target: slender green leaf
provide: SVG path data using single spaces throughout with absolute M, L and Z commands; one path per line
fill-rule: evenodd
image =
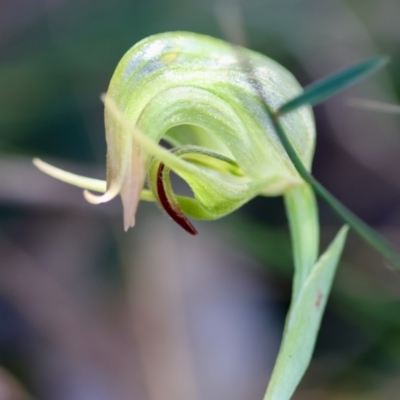
M 272 376 L 264 400 L 289 400 L 293 394 L 310 362 L 314 348 L 322 317 L 338 263 L 343 249 L 348 229 L 346 225 L 339 232 L 329 247 L 316 263 L 304 284 L 297 298 L 292 305 L 286 321 L 284 336 Z
M 314 105 L 324 101 L 352 85 L 363 79 L 367 76 L 381 69 L 388 63 L 389 59 L 385 57 L 375 57 L 347 68 L 346 69 L 314 83 L 305 88 L 303 93 L 281 106 L 277 113 L 283 115 L 305 105 Z
M 296 168 L 300 176 L 313 187 L 317 195 L 321 197 L 331 208 L 337 215 L 341 218 L 361 237 L 397 268 L 400 269 L 400 254 L 393 245 L 389 242 L 380 234 L 370 227 L 346 207 L 319 183 L 308 171 L 302 162 L 280 123 L 278 116 L 274 115 L 266 105 L 265 111 L 268 112 L 274 125 L 275 130 L 280 140 L 290 159 Z

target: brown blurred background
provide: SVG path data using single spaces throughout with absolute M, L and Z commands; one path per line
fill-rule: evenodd
M 103 178 L 105 174 L 105 146 L 102 109 L 98 94 L 105 91 L 116 64 L 129 47 L 150 34 L 173 30 L 187 30 L 224 38 L 221 20 L 236 21 L 238 10 L 249 47 L 271 56 L 294 73 L 303 85 L 377 53 L 391 56 L 391 64 L 382 72 L 315 109 L 318 133 L 314 173 L 346 205 L 400 247 L 400 115 L 362 110 L 349 106 L 349 98 L 362 97 L 397 104 L 400 90 L 400 2 L 396 0 L 316 0 L 247 0 L 240 3 L 186 0 L 1 0 L 0 11 L 0 400 L 42 399 L 47 400 L 258 400 L 263 396 L 280 341 L 285 315 L 290 299 L 292 266 L 290 244 L 282 198 L 257 198 L 235 214 L 218 222 L 198 223 L 199 237 L 188 237 L 153 204 L 141 204 L 136 228 L 124 234 L 120 201 L 96 207 L 85 204 L 81 191 L 53 180 L 34 169 L 30 159 L 36 155 L 75 172 Z M 400 389 L 400 276 L 357 237 L 350 235 L 323 323 L 313 362 L 294 399 L 395 399 Z M 328 243 L 342 223 L 321 203 L 322 248 Z

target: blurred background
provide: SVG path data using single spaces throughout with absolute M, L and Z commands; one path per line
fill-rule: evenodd
M 268 55 L 290 69 L 303 85 L 371 56 L 381 54 L 392 57 L 387 69 L 315 109 L 318 135 L 314 171 L 318 179 L 346 205 L 400 248 L 400 116 L 351 107 L 350 100 L 359 97 L 397 104 L 400 91 L 400 2 L 396 0 L 318 0 L 248 0 L 237 3 L 185 0 L 1 0 L 0 11 L 0 400 L 129 400 L 258 400 L 263 396 L 278 349 L 291 292 L 292 261 L 290 241 L 282 198 L 257 198 L 231 216 L 220 221 L 196 224 L 200 235 L 191 238 L 152 204 L 140 204 L 137 226 L 124 234 L 120 200 L 96 207 L 85 203 L 81 190 L 62 184 L 38 172 L 30 162 L 35 155 L 73 172 L 105 178 L 105 146 L 102 105 L 99 101 L 120 58 L 134 43 L 149 35 L 166 31 L 187 30 L 224 38 L 239 32 L 232 28 L 239 14 L 249 47 Z M 384 260 L 354 235 L 350 234 L 322 325 L 313 361 L 294 399 L 395 399 L 400 389 L 400 276 Z M 321 202 L 322 248 L 326 247 L 342 223 Z M 231 21 L 225 29 L 221 21 Z

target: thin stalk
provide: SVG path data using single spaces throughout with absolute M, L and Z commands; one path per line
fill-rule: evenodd
M 266 105 L 265 107 L 273 123 L 274 128 L 280 140 L 290 159 L 296 168 L 300 176 L 311 185 L 317 194 L 331 207 L 333 211 L 347 223 L 358 235 L 379 252 L 398 269 L 400 269 L 400 256 L 397 250 L 381 235 L 370 227 L 346 207 L 319 183 L 306 168 L 303 164 L 296 151 L 289 140 L 279 120 L 279 114 L 272 112 Z
M 318 210 L 315 192 L 311 186 L 307 183 L 293 186 L 287 190 L 284 197 L 286 212 L 288 219 L 290 228 L 294 259 L 295 269 L 293 284 L 293 292 L 292 297 L 294 302 L 298 296 L 317 260 L 319 249 L 319 231 Z
M 400 269 L 400 254 L 384 237 L 370 227 L 346 207 L 321 185 L 312 175 L 303 164 L 296 151 L 287 136 L 279 120 L 282 114 L 288 113 L 302 105 L 309 104 L 315 104 L 328 98 L 337 92 L 345 88 L 358 81 L 362 77 L 381 68 L 386 64 L 388 60 L 384 58 L 377 57 L 350 68 L 315 84 L 310 86 L 305 93 L 283 105 L 279 110 L 273 111 L 269 106 L 259 82 L 255 76 L 253 66 L 242 53 L 240 48 L 236 47 L 237 52 L 237 56 L 243 66 L 243 70 L 248 72 L 252 79 L 252 83 L 260 98 L 263 100 L 264 108 L 271 120 L 275 130 L 284 148 L 299 174 L 331 208 L 334 212 L 348 224 L 356 233 L 394 265 L 398 269 Z M 316 91 L 319 96 L 314 96 Z

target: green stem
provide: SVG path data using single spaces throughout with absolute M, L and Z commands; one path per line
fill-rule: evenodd
M 396 249 L 381 235 L 370 227 L 347 208 L 320 184 L 310 173 L 303 164 L 296 151 L 287 136 L 282 126 L 279 121 L 279 114 L 272 112 L 266 105 L 266 109 L 272 121 L 277 134 L 290 159 L 296 168 L 300 176 L 308 183 L 312 186 L 315 191 L 332 209 L 340 217 L 361 237 L 374 248 L 379 252 L 397 268 L 400 269 L 400 256 Z
M 357 81 L 359 76 L 363 76 L 384 66 L 388 59 L 381 58 L 375 58 L 352 68 L 346 73 L 341 73 L 334 78 L 330 77 L 328 80 L 313 86 L 305 95 L 301 96 L 295 101 L 291 101 L 274 112 L 268 105 L 268 101 L 254 73 L 253 67 L 238 48 L 237 55 L 239 60 L 243 66 L 243 70 L 249 71 L 249 75 L 253 78 L 253 86 L 264 103 L 264 108 L 271 120 L 275 130 L 284 148 L 299 174 L 332 209 L 341 218 L 362 238 L 388 260 L 397 268 L 400 269 L 400 255 L 396 249 L 381 235 L 370 227 L 342 204 L 317 181 L 305 167 L 285 132 L 279 120 L 282 113 L 287 113 L 293 110 L 293 103 L 297 107 L 303 104 L 317 103 L 312 93 L 316 90 L 322 95 L 316 100 L 320 101 L 325 100 L 327 95 L 331 96 L 337 89 L 340 90 L 348 86 L 346 82 L 349 80 L 353 82 Z M 329 90 L 325 92 L 325 87 L 328 83 Z M 335 80 L 339 87 L 335 89 L 335 84 Z M 302 97 L 301 101 L 297 100 Z
M 291 188 L 284 194 L 286 211 L 288 217 L 293 247 L 293 251 L 295 270 L 293 282 L 293 302 L 297 298 L 299 293 L 317 260 L 319 248 L 319 233 L 318 210 L 314 192 L 311 186 L 306 183 Z

